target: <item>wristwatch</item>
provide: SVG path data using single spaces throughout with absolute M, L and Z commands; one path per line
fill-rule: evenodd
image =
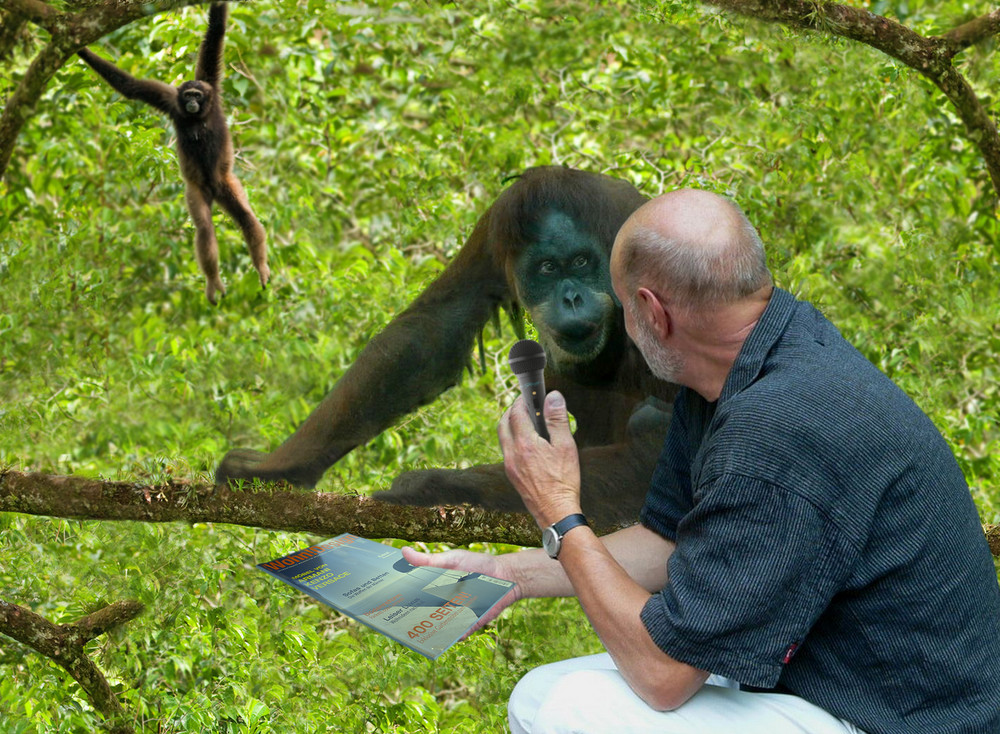
M 557 559 L 561 548 L 563 537 L 572 529 L 581 525 L 590 526 L 583 514 L 577 513 L 568 516 L 548 527 L 543 530 L 542 537 L 542 544 L 549 556 L 553 559 Z

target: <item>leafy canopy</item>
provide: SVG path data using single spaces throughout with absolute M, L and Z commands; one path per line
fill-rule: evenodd
M 238 173 L 270 236 L 273 280 L 262 294 L 234 223 L 216 213 L 228 295 L 218 309 L 205 303 L 168 124 L 148 107 L 122 99 L 77 59 L 67 64 L 38 105 L 38 116 L 25 127 L 0 198 L 0 460 L 17 468 L 157 481 L 165 476 L 207 477 L 230 446 L 274 447 L 302 420 L 367 342 L 441 270 L 508 176 L 530 165 L 557 163 L 604 171 L 631 181 L 650 195 L 678 186 L 700 186 L 732 195 L 760 226 L 779 284 L 820 305 L 850 340 L 915 398 L 952 443 L 985 521 L 1000 521 L 996 291 L 998 224 L 984 203 L 989 179 L 941 95 L 924 80 L 868 48 L 723 16 L 684 1 L 640 4 L 531 0 L 450 4 L 264 0 L 232 7 L 223 90 L 238 151 Z M 71 620 L 107 601 L 134 597 L 149 605 L 146 615 L 93 645 L 92 652 L 144 732 L 503 731 L 506 697 L 519 675 L 539 663 L 599 649 L 574 601 L 525 602 L 433 665 L 265 578 L 252 565 L 311 543 L 305 536 L 217 526 L 156 526 L 67 521 L 0 515 L 0 598 L 30 606 L 54 621 Z M 514 335 L 487 330 L 488 368 L 342 461 L 323 479 L 321 490 L 370 492 L 407 468 L 497 461 L 494 425 L 513 388 L 502 358 Z M 39 656 L 6 644 L 0 656 L 0 729 L 13 732 L 92 731 L 98 718 L 66 675 Z M 135 74 L 175 83 L 190 77 L 207 12 L 200 7 L 149 18 L 112 34 L 96 50 Z M 924 32 L 952 26 L 967 12 L 957 0 L 868 3 Z M 963 55 L 963 71 L 983 89 L 998 78 L 998 55 L 985 48 Z M 0 76 L 4 86 L 24 69 L 17 58 Z

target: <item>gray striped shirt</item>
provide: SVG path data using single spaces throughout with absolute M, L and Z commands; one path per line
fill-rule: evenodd
M 645 525 L 678 544 L 668 563 L 669 583 L 646 604 L 641 618 L 654 641 L 675 659 L 757 688 L 791 692 L 872 734 L 1000 734 L 1000 592 L 996 572 L 964 477 L 943 437 L 916 404 L 855 349 L 815 308 L 776 288 L 767 309 L 745 343 L 715 404 L 684 388 L 676 400 L 671 426 L 640 518 Z

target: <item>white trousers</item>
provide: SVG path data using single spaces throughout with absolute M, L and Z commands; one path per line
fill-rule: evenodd
M 635 732 L 654 732 L 658 734 L 865 734 L 851 724 L 841 720 L 805 700 L 792 695 L 740 691 L 736 683 L 719 676 L 710 676 L 705 686 L 675 711 L 659 712 L 651 708 L 634 693 L 617 670 L 609 654 L 603 654 L 577 658 L 538 667 L 524 676 L 515 687 L 508 704 L 508 718 L 512 734 L 629 734 Z

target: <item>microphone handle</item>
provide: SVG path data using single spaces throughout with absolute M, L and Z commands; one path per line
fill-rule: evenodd
M 542 371 L 518 374 L 517 377 L 522 394 L 527 405 L 537 432 L 541 437 L 548 441 L 550 440 L 543 414 L 543 407 L 545 394 L 544 377 Z

